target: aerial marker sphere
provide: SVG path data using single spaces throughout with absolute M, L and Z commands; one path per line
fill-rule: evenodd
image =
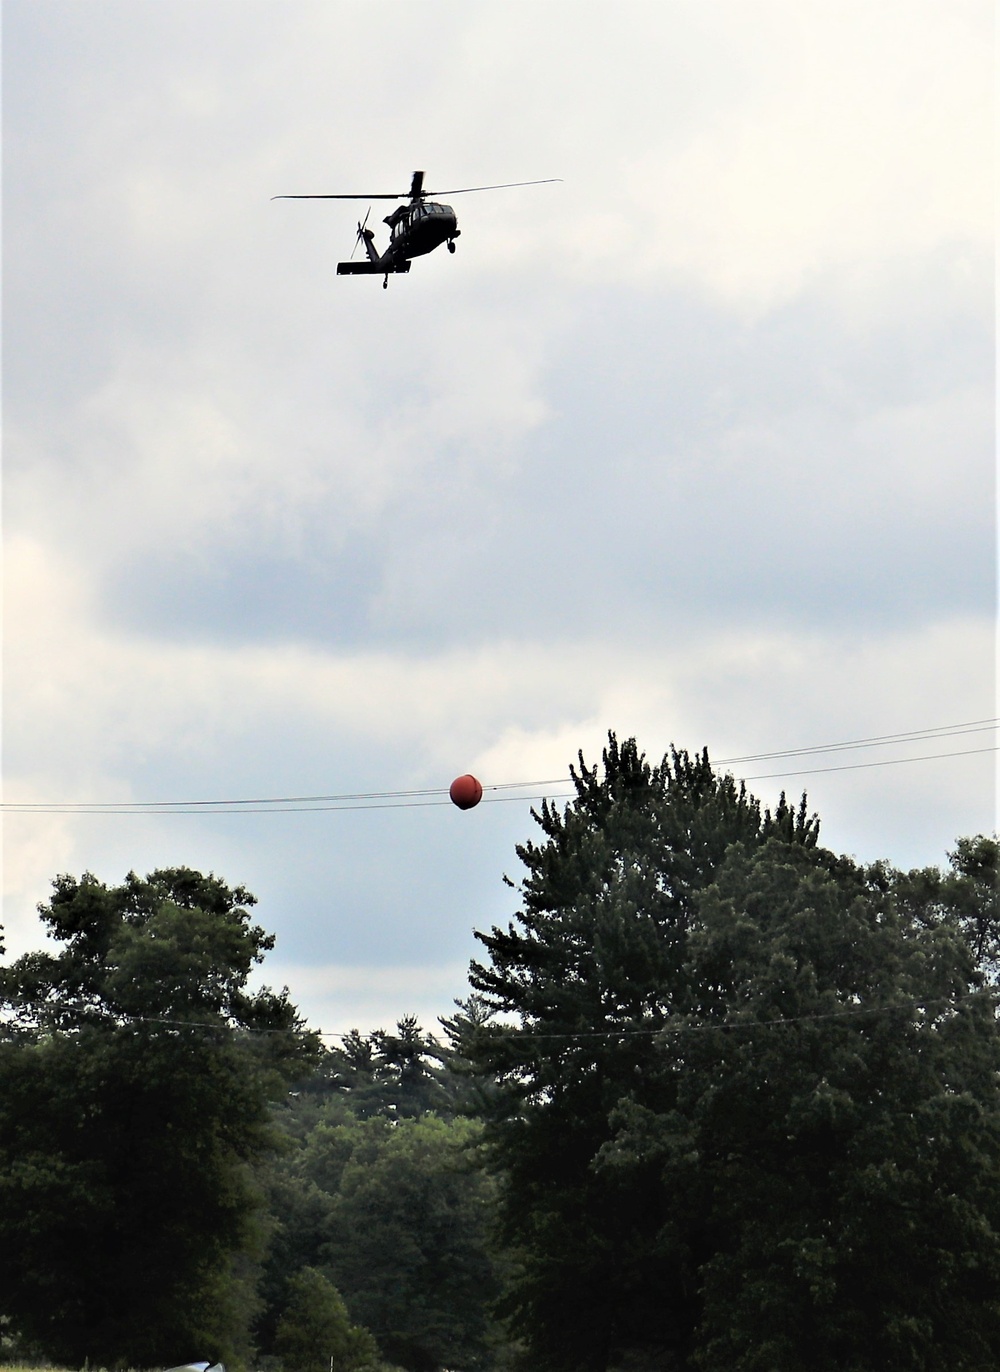
M 471 773 L 457 777 L 451 784 L 449 793 L 452 801 L 459 809 L 466 810 L 472 808 L 478 804 L 483 794 L 483 786 Z

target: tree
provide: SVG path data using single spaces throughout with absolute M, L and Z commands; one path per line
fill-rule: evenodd
M 385 1359 L 412 1372 L 436 1372 L 440 1368 L 474 1369 L 487 1365 L 495 1333 L 488 1310 L 498 1287 L 490 1243 L 493 1193 L 478 1156 L 479 1125 L 471 1120 L 445 1121 L 429 1114 L 419 1119 L 343 1118 L 337 1124 L 316 1124 L 295 1151 L 276 1162 L 271 1191 L 279 1217 L 263 1270 L 267 1305 L 258 1327 L 263 1351 L 278 1350 L 271 1332 L 278 1312 L 287 1304 L 289 1276 L 307 1266 L 321 1270 L 342 1293 L 352 1317 L 371 1330 Z
M 284 991 L 247 992 L 247 978 L 274 940 L 249 920 L 254 898 L 244 889 L 181 867 L 109 887 L 90 875 L 58 878 L 40 914 L 62 951 L 30 953 L 0 972 L 0 991 L 12 1017 L 0 1059 L 0 1313 L 50 1357 L 67 1363 L 146 1366 L 198 1356 L 239 1358 L 253 1306 L 251 1255 L 257 1244 L 260 1198 L 251 1168 L 274 1144 L 267 1105 L 316 1053 Z
M 412 1372 L 436 1372 L 444 1367 L 469 1371 L 485 1364 L 489 1342 L 489 1302 L 496 1293 L 496 1279 L 488 1241 L 492 1191 L 473 1154 L 479 1133 L 478 1124 L 465 1120 L 447 1122 L 429 1116 L 416 1120 L 388 1121 L 376 1118 L 334 1131 L 335 1139 L 316 1139 L 308 1164 L 333 1182 L 338 1162 L 339 1174 L 323 1257 L 354 1316 L 372 1330 L 386 1359 Z
M 366 1036 L 353 1029 L 338 1047 L 327 1048 L 316 1071 L 300 1085 L 300 1094 L 307 1098 L 306 1104 L 339 1099 L 349 1107 L 350 1114 L 358 1118 L 374 1117 L 415 1118 L 430 1112 L 447 1119 L 465 1111 L 470 1099 L 469 1077 L 455 1070 L 452 1050 L 422 1030 L 415 1016 L 407 1014 L 397 1022 L 395 1033 L 378 1030 Z M 308 1111 L 298 1111 L 308 1119 Z
M 265 1354 L 277 1351 L 276 1328 L 289 1299 L 289 1279 L 306 1267 L 318 1269 L 342 1292 L 351 1316 L 371 1330 L 387 1360 L 414 1372 L 432 1372 L 437 1368 L 476 1369 L 493 1363 L 500 1333 L 489 1311 L 500 1285 L 492 1245 L 493 1185 L 481 1166 L 479 1123 L 468 1119 L 442 1119 L 432 1114 L 409 1119 L 388 1108 L 384 1114 L 358 1118 L 350 1113 L 351 1095 L 333 1094 L 309 1128 L 302 1130 L 298 1098 L 279 1111 L 292 1145 L 267 1169 L 271 1222 L 261 1286 L 263 1305 L 256 1327 L 256 1345 Z
M 998 1032 L 993 1007 L 962 922 L 941 909 L 919 921 L 904 910 L 891 868 L 862 869 L 817 847 L 818 821 L 781 804 L 773 816 L 701 757 L 675 751 L 656 768 L 611 735 L 602 777 L 581 762 L 575 799 L 562 815 L 546 805 L 537 817 L 547 841 L 521 846 L 523 906 L 509 927 L 478 935 L 490 957 L 472 967 L 472 986 L 507 1022 L 458 1027 L 467 1057 L 499 1083 L 487 1106 L 486 1146 L 500 1177 L 503 1230 L 520 1263 L 506 1306 L 534 1367 L 559 1372 L 634 1367 L 772 1372 L 970 1369 L 998 1364 L 1000 1335 Z
M 1000 978 L 1000 844 L 995 836 L 979 836 L 958 839 L 955 851 L 949 855 L 949 871 L 944 873 L 934 867 L 903 873 L 886 869 L 886 880 L 890 882 L 897 901 L 914 920 L 931 926 L 946 920 L 958 924 L 968 941 L 978 964 L 995 984 Z
M 342 1297 L 326 1276 L 315 1268 L 303 1267 L 288 1282 L 288 1303 L 278 1325 L 276 1345 L 285 1372 L 328 1372 L 331 1367 L 337 1372 L 349 1372 L 378 1366 L 377 1346 L 368 1331 L 351 1323 Z

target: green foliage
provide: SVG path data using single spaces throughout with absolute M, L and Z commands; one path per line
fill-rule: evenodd
M 270 1312 L 284 1303 L 288 1271 L 305 1266 L 319 1267 L 343 1294 L 352 1317 L 372 1331 L 385 1358 L 412 1372 L 432 1372 L 443 1367 L 474 1369 L 487 1363 L 493 1334 L 488 1315 L 489 1302 L 498 1289 L 489 1243 L 492 1189 L 478 1162 L 479 1125 L 469 1120 L 446 1121 L 429 1114 L 418 1119 L 348 1118 L 336 1124 L 319 1124 L 308 1133 L 298 1151 L 276 1164 L 272 1194 L 278 1219 L 264 1270 Z M 266 1311 L 259 1328 L 261 1347 L 270 1347 L 270 1313 Z
M 817 819 L 782 802 L 773 815 L 701 756 L 674 752 L 657 767 L 611 736 L 602 774 L 580 763 L 576 799 L 564 812 L 542 807 L 543 842 L 523 844 L 522 908 L 507 927 L 479 935 L 488 955 L 471 969 L 474 992 L 445 1025 L 450 1047 L 422 1031 L 414 1018 L 323 1053 L 282 992 L 247 992 L 247 978 L 273 942 L 249 917 L 250 893 L 184 868 L 128 877 L 120 888 L 61 876 L 42 915 L 61 950 L 28 955 L 0 971 L 0 1343 L 12 1355 L 140 1367 L 205 1356 L 241 1364 L 253 1327 L 259 1352 L 296 1372 L 360 1372 L 387 1358 L 408 1372 L 499 1369 L 517 1358 L 489 1312 L 499 1294 L 532 1372 L 882 1372 L 966 1372 L 1000 1365 L 1000 1052 L 993 990 L 1000 979 L 996 838 L 959 839 L 947 871 L 861 867 L 817 847 Z M 506 1251 L 494 1246 L 498 1210 Z
M 472 968 L 472 985 L 506 1023 L 457 1018 L 453 1025 L 472 1063 L 498 1083 L 487 1105 L 486 1146 L 500 1176 L 504 1232 L 518 1260 L 506 1304 L 533 1368 L 563 1372 L 623 1367 L 771 1372 L 974 1369 L 1000 1362 L 1000 1174 L 999 1046 L 995 1013 L 975 954 L 990 955 L 985 901 L 988 850 L 978 840 L 960 847 L 953 879 L 917 881 L 880 866 L 867 872 L 816 847 L 817 822 L 783 805 L 771 816 L 729 779 L 715 777 L 706 759 L 675 752 L 657 768 L 611 736 L 602 778 L 581 764 L 575 800 L 562 816 L 546 805 L 538 818 L 547 841 L 518 848 L 527 867 L 522 908 L 508 927 L 479 935 L 490 958 Z
M 488 1336 L 486 1306 L 496 1287 L 487 1245 L 489 1189 L 470 1152 L 478 1137 L 478 1126 L 470 1121 L 445 1122 L 431 1116 L 393 1124 L 378 1119 L 351 1128 L 351 1153 L 342 1163 L 324 1255 L 354 1314 L 373 1331 L 386 1358 L 413 1372 L 430 1372 L 443 1367 L 470 1369 L 483 1364 Z M 333 1145 L 346 1143 L 343 1126 Z M 307 1166 L 318 1161 L 316 1148 Z
M 39 912 L 63 950 L 28 954 L 0 972 L 0 991 L 13 1017 L 0 1051 L 0 1303 L 22 1337 L 35 1341 L 47 1356 L 79 1365 L 85 1360 L 108 1366 L 170 1364 L 187 1355 L 239 1360 L 254 1304 L 251 1255 L 258 1243 L 260 1197 L 251 1169 L 275 1142 L 267 1105 L 316 1053 L 284 992 L 247 993 L 246 978 L 274 941 L 249 920 L 250 893 L 184 868 L 153 872 L 144 882 L 131 873 L 121 887 L 109 887 L 89 875 L 56 879 L 53 898 Z
M 367 1036 L 353 1030 L 338 1046 L 327 1049 L 315 1071 L 299 1085 L 298 1117 L 314 1125 L 321 1116 L 315 1109 L 310 1113 L 308 1107 L 339 1100 L 355 1118 L 414 1118 L 432 1112 L 445 1119 L 467 1111 L 474 1098 L 469 1078 L 460 1069 L 450 1048 L 422 1030 L 414 1016 L 405 1016 L 398 1021 L 395 1033 L 379 1030 Z
M 992 998 L 982 991 L 967 944 L 953 927 L 915 928 L 850 862 L 771 841 L 752 855 L 738 846 L 701 900 L 688 954 L 689 992 L 656 1075 L 611 1117 L 615 1132 L 600 1163 L 641 1173 L 655 1160 L 684 1265 L 700 1289 L 693 1362 L 704 1369 L 739 1369 L 972 1368 L 995 1364 L 1000 1345 L 996 1283 L 1000 1273 L 1000 1152 L 999 1046 Z
M 357 1369 L 374 1368 L 378 1363 L 376 1343 L 367 1330 L 351 1324 L 344 1301 L 335 1287 L 323 1273 L 311 1267 L 303 1267 L 288 1282 L 288 1302 L 277 1327 L 276 1348 L 282 1360 L 283 1372 L 331 1372 L 353 1372 Z
M 950 858 L 950 871 L 943 873 L 934 867 L 902 874 L 886 870 L 885 877 L 891 884 L 897 903 L 919 922 L 931 925 L 949 922 L 957 924 L 967 939 L 977 963 L 995 983 L 1000 980 L 1000 880 L 999 845 L 996 837 L 979 836 L 960 839 Z

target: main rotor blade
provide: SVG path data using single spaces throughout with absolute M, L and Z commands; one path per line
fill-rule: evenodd
M 409 198 L 407 193 L 400 194 L 353 194 L 349 195 L 339 194 L 304 194 L 274 196 L 270 199 L 291 198 L 301 199 L 308 198 L 360 200 L 401 200 Z
M 424 171 L 414 171 L 412 177 L 410 192 L 410 199 L 415 200 L 421 198 L 424 176 Z
M 437 191 L 423 191 L 422 186 L 423 173 L 414 173 L 410 191 L 396 194 L 381 193 L 369 194 L 299 194 L 272 196 L 271 200 L 284 198 L 301 199 L 374 200 L 402 200 L 409 199 L 416 195 L 420 197 L 452 195 L 456 194 L 561 182 L 563 178 L 549 178 L 540 180 Z
M 563 178 L 548 178 L 543 180 L 514 183 L 501 183 L 503 184 L 468 188 L 462 188 L 439 191 L 425 191 L 423 196 L 441 196 L 497 189 L 561 182 Z

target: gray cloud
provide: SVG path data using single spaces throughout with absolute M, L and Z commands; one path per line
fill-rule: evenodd
M 673 740 L 730 754 L 946 723 L 991 711 L 994 529 L 988 147 L 990 7 L 919 0 L 803 12 L 797 0 L 651 5 L 277 4 L 12 1 L 5 8 L 5 524 L 8 546 L 5 755 L 9 796 L 96 799 L 303 793 L 439 785 L 472 766 L 494 781 L 558 775 L 581 745 L 593 756 L 607 727 L 636 732 L 653 754 Z M 109 878 L 167 861 L 212 867 L 259 890 L 287 966 L 370 967 L 421 967 L 425 986 L 469 956 L 470 929 L 510 909 L 498 876 L 531 824 L 524 805 L 252 820 L 10 820 L 6 921 L 23 945 L 38 936 L 31 909 L 54 871 L 88 866 Z M 828 840 L 866 855 L 937 861 L 957 831 L 992 822 L 993 776 L 979 759 L 817 779 Z M 444 186 L 562 175 L 563 185 L 456 200 L 464 232 L 455 259 L 435 254 L 390 287 L 333 275 L 365 207 L 269 201 L 278 192 L 395 187 L 418 165 Z

